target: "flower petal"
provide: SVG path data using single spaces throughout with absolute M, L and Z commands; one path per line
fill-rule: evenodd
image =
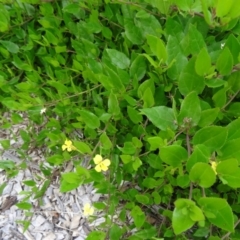
M 108 170 L 108 166 L 106 166 L 103 164 L 101 164 L 101 167 L 102 171 L 107 171 Z
M 63 151 L 68 147 L 66 145 L 62 145 L 62 149 Z
M 95 166 L 95 170 L 98 172 L 101 172 L 102 170 L 100 164 L 99 164 Z
M 102 160 L 102 156 L 98 154 L 94 157 L 94 159 L 93 160 L 95 164 L 99 164 Z
M 104 165 L 106 166 L 110 166 L 111 163 L 109 159 L 105 159 L 103 162 Z

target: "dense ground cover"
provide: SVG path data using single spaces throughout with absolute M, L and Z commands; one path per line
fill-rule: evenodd
M 46 148 L 47 162 L 62 172 L 66 163 L 73 160 L 76 171 L 61 174 L 61 192 L 70 191 L 83 184 L 92 182 L 99 193 L 108 194 L 107 202 L 95 202 L 85 207 L 85 213 L 96 217 L 97 210 L 106 212 L 106 222 L 89 235 L 88 239 L 127 239 L 131 240 L 148 239 L 218 239 L 240 239 L 239 222 L 240 152 L 240 105 L 239 101 L 240 83 L 240 25 L 239 21 L 240 5 L 239 1 L 207 0 L 91 0 L 73 1 L 7 0 L 0 3 L 0 100 L 2 113 L 10 110 L 12 114 L 11 123 L 2 117 L 1 128 L 8 128 L 22 121 L 21 112 L 27 113 L 32 125 L 41 127 L 39 132 L 20 130 L 24 143 L 19 151 L 23 159 L 22 165 L 17 165 L 2 161 L 0 167 L 6 170 L 9 177 L 15 176 L 20 168 L 27 168 L 26 151 L 32 148 Z M 51 169 L 39 164 L 46 178 L 40 190 L 34 180 L 23 182 L 32 187 L 32 192 L 17 206 L 31 211 L 31 205 L 28 200 L 32 194 L 40 200 L 50 183 Z M 9 149 L 9 140 L 1 140 L 4 149 Z M 89 160 L 86 165 L 92 168 L 85 168 L 82 163 L 87 156 Z M 118 219 L 112 218 L 120 210 Z

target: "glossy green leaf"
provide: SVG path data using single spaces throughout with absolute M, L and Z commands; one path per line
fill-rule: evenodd
M 180 166 L 182 162 L 186 161 L 188 157 L 188 154 L 186 149 L 180 146 L 176 145 L 169 145 L 171 146 L 162 147 L 160 151 L 160 157 L 163 161 L 164 162 L 174 167 L 176 167 Z
M 124 21 L 125 32 L 126 36 L 133 44 L 140 45 L 143 43 L 144 39 L 141 31 L 134 23 L 131 19 L 129 19 L 125 18 Z
M 218 71 L 219 71 L 221 75 L 229 75 L 233 67 L 233 57 L 228 47 L 224 47 L 224 48 L 219 56 L 217 60 L 216 67 Z
M 82 153 L 84 154 L 85 152 L 85 154 L 88 153 L 90 154 L 92 151 L 88 144 L 85 143 L 81 141 L 82 142 L 78 141 L 74 141 L 73 145 Z
M 18 53 L 19 49 L 18 45 L 10 41 L 0 40 L 0 42 L 9 52 L 14 53 Z
M 89 233 L 86 239 L 87 240 L 98 240 L 96 239 L 100 240 L 104 240 L 106 237 L 106 232 L 100 231 L 93 231 Z
M 193 144 L 203 144 L 213 151 L 214 151 L 221 148 L 225 143 L 227 138 L 228 132 L 226 128 L 219 126 L 207 126 L 197 131 L 193 138 Z
M 230 10 L 227 15 L 228 18 L 228 16 L 233 19 L 234 18 L 239 17 L 240 13 L 240 6 L 238 1 L 232 1 L 232 5 Z
M 30 203 L 26 202 L 20 202 L 15 205 L 20 209 L 26 210 L 30 210 L 32 207 L 32 205 Z
M 226 184 L 233 188 L 239 188 L 240 186 L 240 171 L 238 160 L 233 158 L 233 159 L 224 160 L 217 164 L 216 170 L 218 174 L 220 179 Z
M 225 1 L 223 0 L 219 0 L 217 1 L 216 10 L 216 16 L 219 17 L 225 17 L 223 16 L 227 15 L 231 8 L 234 1 L 234 0 Z
M 234 64 L 237 64 L 239 62 L 238 59 L 239 54 L 240 50 L 240 43 L 238 39 L 232 34 L 230 34 L 226 41 L 225 46 L 227 46 L 229 49 L 232 55 L 234 62 Z
M 109 230 L 109 234 L 110 240 L 117 240 L 121 239 L 121 237 L 123 233 L 123 229 L 119 226 L 117 224 L 113 224 L 111 227 L 110 232 Z
M 203 48 L 199 53 L 196 60 L 195 65 L 195 69 L 197 74 L 201 76 L 203 76 L 207 74 L 211 66 L 211 59 L 206 48 Z
M 199 99 L 196 93 L 197 92 L 191 92 L 185 97 L 181 104 L 180 112 L 178 117 L 178 121 L 180 124 L 184 124 L 184 121 L 189 120 L 192 126 L 193 125 L 197 125 L 200 119 L 201 114 L 201 110 L 200 103 Z
M 234 220 L 233 213 L 231 208 L 225 199 L 212 197 L 202 197 L 204 198 L 200 198 L 199 203 L 204 213 L 210 222 L 214 225 L 224 230 L 228 231 L 233 232 L 234 228 Z
M 133 218 L 135 224 L 137 228 L 141 228 L 141 227 L 144 223 L 145 222 L 145 218 L 146 218 L 144 213 L 141 209 L 140 207 L 136 206 L 131 210 L 130 214 Z
M 187 64 L 188 62 L 187 58 L 183 53 L 181 47 L 179 46 L 179 42 L 177 38 L 169 35 L 166 48 L 168 57 L 167 62 L 170 68 L 169 70 L 168 68 L 168 76 L 172 79 L 177 79 Z
M 134 236 L 135 236 L 139 239 L 154 239 L 157 234 L 157 231 L 155 227 L 152 227 L 142 230 L 139 231 L 134 234 Z M 158 238 L 155 240 L 163 240 L 162 238 Z
M 132 122 L 136 124 L 142 121 L 142 116 L 139 111 L 138 111 L 132 107 L 131 106 L 127 106 L 127 112 L 129 117 Z
M 128 57 L 123 53 L 117 50 L 113 49 L 108 49 L 106 50 L 111 60 L 112 64 L 113 64 L 121 69 L 125 69 L 129 67 L 130 63 L 130 61 Z
M 208 109 L 201 112 L 200 119 L 198 123 L 198 126 L 203 127 L 211 125 L 216 119 L 220 111 L 220 109 L 218 108 L 210 108 L 212 109 Z
M 176 125 L 174 123 L 175 118 L 174 115 L 173 110 L 164 106 L 159 106 L 161 107 L 155 107 L 143 109 L 139 110 L 144 114 L 145 114 L 150 121 L 157 127 L 162 130 L 167 130 L 168 128 L 173 129 L 177 128 L 176 127 Z
M 188 159 L 186 167 L 189 172 L 190 170 L 196 163 L 201 162 L 205 163 L 209 163 L 209 160 L 211 156 L 211 153 L 208 147 L 204 145 L 201 144 L 194 146 L 194 149 L 192 153 Z
M 240 138 L 240 118 L 236 119 L 228 124 L 226 127 L 228 130 L 228 141 L 231 140 L 235 139 Z
M 231 158 L 236 158 L 239 162 L 240 164 L 240 150 L 239 146 L 240 142 L 240 138 L 237 138 L 226 142 L 226 144 L 222 147 L 221 152 L 221 154 L 220 159 L 224 159 L 223 160 Z
M 196 221 L 199 221 L 204 220 L 204 216 L 200 208 L 196 206 L 195 202 L 191 201 L 193 200 L 179 198 L 181 199 L 176 200 L 174 204 L 175 204 L 175 207 L 173 213 L 172 219 L 173 229 L 175 234 L 179 234 L 189 229 L 193 226 Z
M 204 42 L 203 36 L 193 24 L 189 24 L 188 32 L 187 33 L 182 41 L 182 46 L 184 50 L 185 55 L 194 54 L 192 55 L 198 54 L 201 50 L 201 49 L 206 47 L 205 40 Z
M 149 142 L 150 146 L 150 151 L 156 150 L 156 149 L 160 148 L 160 147 L 165 145 L 163 139 L 161 137 L 153 136 L 155 137 L 150 137 L 146 140 Z
M 154 97 L 151 89 L 149 88 L 147 88 L 144 92 L 142 97 L 143 103 L 144 101 L 143 108 L 149 108 L 153 106 L 154 104 Z
M 101 133 L 100 139 L 101 145 L 103 149 L 111 149 L 112 147 L 112 142 L 107 135 L 105 131 L 102 135 Z
M 195 59 L 191 59 L 181 73 L 179 77 L 179 89 L 182 95 L 186 95 L 193 91 L 196 91 L 197 94 L 201 94 L 203 90 L 205 85 L 203 77 L 198 75 L 195 70 Z
M 97 116 L 91 112 L 86 110 L 80 110 L 80 112 L 79 110 L 80 116 L 82 120 L 86 125 L 87 126 L 92 129 L 95 129 L 99 127 L 100 126 L 100 122 Z
M 167 58 L 167 52 L 165 46 L 163 42 L 160 38 L 156 37 L 157 36 L 148 35 L 147 38 L 147 42 L 150 47 L 151 50 L 153 54 L 157 57 L 160 62 L 166 62 Z
M 226 88 L 222 88 L 224 89 L 221 89 L 214 94 L 212 98 L 214 102 L 215 106 L 220 108 L 224 106 L 226 104 L 227 98 L 226 93 L 227 89 Z
M 140 55 L 138 55 L 134 60 L 131 65 L 130 70 L 130 75 L 133 79 L 136 75 L 136 77 L 138 81 L 142 79 L 144 76 L 146 72 L 147 64 L 146 66 L 146 61 L 144 57 Z
M 142 204 L 144 204 L 144 205 L 149 203 L 149 197 L 143 194 L 139 194 L 135 196 L 135 197 L 137 201 L 138 202 Z
M 120 114 L 120 110 L 118 100 L 116 94 L 115 94 L 111 91 L 110 95 L 108 99 L 108 112 L 114 116 L 118 116 Z
M 210 165 L 206 163 L 200 162 L 198 162 L 192 167 L 189 176 L 190 180 L 195 183 L 204 188 L 208 188 L 212 186 L 215 183 L 216 179 L 216 175 L 214 171 Z

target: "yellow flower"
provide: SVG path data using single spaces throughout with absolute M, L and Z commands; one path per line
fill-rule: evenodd
M 94 211 L 94 208 L 88 203 L 87 202 L 84 206 L 84 213 L 83 211 L 84 216 L 86 216 L 93 215 Z
M 73 145 L 71 140 L 67 140 L 67 138 L 62 146 L 62 149 L 63 151 L 67 149 L 68 152 L 71 152 L 72 150 L 76 150 L 76 149 Z
M 95 169 L 97 172 L 106 171 L 108 170 L 108 166 L 110 166 L 110 164 L 111 164 L 109 159 L 107 159 L 103 160 L 102 156 L 98 154 L 94 157 L 94 159 L 93 160 L 96 165 Z
M 211 166 L 216 175 L 217 175 L 216 166 L 217 168 L 217 163 L 214 161 L 212 161 L 211 164 Z

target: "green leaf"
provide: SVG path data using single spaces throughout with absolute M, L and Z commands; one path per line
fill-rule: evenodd
M 221 89 L 214 94 L 212 98 L 214 102 L 215 106 L 220 108 L 224 106 L 226 104 L 227 96 L 226 98 L 226 93 L 227 89 L 225 88 L 223 88 Z
M 198 75 L 195 71 L 195 60 L 193 57 L 188 63 L 181 73 L 179 79 L 179 91 L 180 91 L 182 95 L 186 95 L 191 92 L 195 90 L 197 94 L 201 94 L 205 86 L 204 79 L 203 77 Z
M 231 19 L 238 17 L 239 17 L 240 13 L 240 6 L 238 1 L 231 1 L 233 2 L 230 10 L 227 16 L 228 17 L 233 18 Z
M 230 34 L 226 41 L 225 46 L 227 46 L 229 49 L 233 57 L 234 63 L 235 64 L 236 64 L 240 61 L 238 61 L 238 57 L 240 50 L 240 43 L 238 39 L 232 34 Z
M 189 214 L 190 213 L 189 210 L 196 204 L 192 201 L 187 199 L 179 199 L 175 201 L 175 207 L 173 212 L 172 221 L 173 229 L 175 234 L 177 235 L 189 229 L 194 225 L 195 221 L 192 220 Z
M 216 16 L 222 18 L 220 17 L 225 17 L 223 16 L 227 15 L 231 8 L 234 1 L 235 0 L 230 0 L 226 1 L 222 0 L 218 0 L 217 2 L 216 9 Z
M 198 123 L 198 126 L 203 127 L 210 125 L 215 121 L 220 111 L 220 108 L 211 108 L 213 109 L 208 109 L 201 112 L 200 119 Z
M 143 194 L 139 194 L 135 196 L 137 202 L 138 202 L 145 205 L 149 203 L 149 197 Z
M 132 107 L 131 106 L 127 106 L 127 112 L 129 117 L 132 122 L 136 124 L 142 122 L 142 116 L 139 111 L 138 111 Z
M 214 171 L 210 165 L 206 163 L 200 162 L 198 162 L 192 167 L 189 176 L 190 180 L 195 183 L 204 188 L 208 188 L 212 186 L 215 183 L 216 179 L 216 175 Z
M 203 211 L 210 222 L 214 225 L 222 229 L 231 232 L 235 231 L 234 230 L 234 220 L 233 213 L 231 208 L 225 199 L 212 197 L 202 197 L 204 198 L 200 198 L 199 203 L 202 208 Z M 208 213 L 213 214 L 211 215 L 215 217 L 208 218 Z
M 118 101 L 117 96 L 111 91 L 110 95 L 108 99 L 108 112 L 114 116 L 115 117 L 119 115 L 120 113 L 120 109 Z
M 133 44 L 140 45 L 143 43 L 144 39 L 141 31 L 140 28 L 139 28 L 134 24 L 133 20 L 125 18 L 124 19 L 124 25 L 126 37 L 130 40 Z
M 186 149 L 180 146 L 176 145 L 169 145 L 171 146 L 162 147 L 160 151 L 160 157 L 163 161 L 164 162 L 174 167 L 176 167 L 180 166 L 182 162 L 186 161 L 188 157 L 188 154 Z
M 165 63 L 167 59 L 167 52 L 164 44 L 162 40 L 158 37 L 152 35 L 148 35 L 147 38 L 147 42 L 150 47 L 151 50 L 153 54 L 157 57 L 159 61 Z
M 175 124 L 175 119 L 173 111 L 171 108 L 168 108 L 164 106 L 159 106 L 161 107 L 155 107 L 143 109 L 139 110 L 148 117 L 147 118 L 154 124 L 154 125 L 160 129 L 165 131 L 166 130 L 169 128 L 174 130 L 177 126 Z
M 98 128 L 100 127 L 100 123 L 99 119 L 96 115 L 89 111 L 85 110 L 80 110 L 79 112 L 83 121 L 89 128 L 94 129 Z
M 221 152 L 221 154 L 220 159 L 225 160 L 231 158 L 236 158 L 239 162 L 240 164 L 240 147 L 239 149 L 240 143 L 240 138 L 236 138 L 238 139 L 234 139 L 226 142 L 226 144 L 222 147 Z
M 192 55 L 198 54 L 201 50 L 201 49 L 206 47 L 205 40 L 204 42 L 203 36 L 198 30 L 195 25 L 191 24 L 189 24 L 189 28 L 187 34 L 185 34 L 185 38 L 182 41 L 182 46 L 184 50 L 185 55 L 194 54 Z
M 191 155 L 188 159 L 187 164 L 187 169 L 190 173 L 190 170 L 195 164 L 199 162 L 208 163 L 211 156 L 211 153 L 208 147 L 200 144 L 201 145 L 198 145 L 194 146 L 194 149 Z
M 107 150 L 112 148 L 112 143 L 108 136 L 107 136 L 106 132 L 105 132 L 101 134 L 100 139 L 101 145 L 103 149 L 107 149 Z
M 121 237 L 123 233 L 123 229 L 116 224 L 112 224 L 110 229 L 109 234 L 110 240 L 119 240 Z
M 14 43 L 10 41 L 8 41 L 0 40 L 0 42 L 9 52 L 13 53 L 17 53 L 19 52 L 19 48 L 18 45 L 17 45 Z
M 78 141 L 74 141 L 73 144 L 80 152 L 84 154 L 89 153 L 89 155 L 92 151 L 90 147 L 86 143 Z
M 24 210 L 29 210 L 33 207 L 32 206 L 30 203 L 26 202 L 20 202 L 16 204 L 17 207 Z
M 235 139 L 240 138 L 240 118 L 237 119 L 232 121 L 225 127 L 228 129 L 228 140 L 232 140 Z
M 152 189 L 157 187 L 158 186 L 158 182 L 153 178 L 149 177 L 148 177 L 144 178 L 144 179 L 142 183 L 144 187 L 145 186 L 147 188 Z
M 155 136 L 153 137 L 151 137 L 147 138 L 148 143 L 150 144 L 150 151 L 153 151 L 160 148 L 161 147 L 165 145 L 165 144 L 162 138 Z
M 149 88 L 147 88 L 144 92 L 142 97 L 143 103 L 144 101 L 143 107 L 146 108 L 152 107 L 154 104 L 154 98 L 152 90 Z
M 130 61 L 128 57 L 123 53 L 114 49 L 106 49 L 107 52 L 111 60 L 112 64 L 114 64 L 116 66 L 121 69 L 125 69 L 129 67 L 130 63 Z
M 153 237 L 157 235 L 157 231 L 155 227 L 150 227 L 148 228 L 143 230 L 137 231 L 139 232 L 134 233 L 134 236 L 138 237 L 139 240 L 139 238 L 143 240 L 145 239 L 162 240 L 164 239 L 161 238 L 155 238 Z
M 64 180 L 65 181 L 69 183 L 78 183 L 80 179 L 79 175 L 75 172 L 67 172 L 69 173 L 64 173 L 63 172 L 62 177 Z
M 89 233 L 86 239 L 87 240 L 104 240 L 106 237 L 106 233 L 102 231 L 93 231 Z
M 171 36 L 168 37 L 167 46 L 167 50 L 168 60 L 167 58 L 168 67 L 171 69 L 168 69 L 168 76 L 172 79 L 177 79 L 182 72 L 185 67 L 188 63 L 187 57 L 183 54 L 182 50 L 179 44 L 178 38 Z
M 225 143 L 227 138 L 228 132 L 226 128 L 218 126 L 207 126 L 197 131 L 193 138 L 193 143 L 194 145 L 199 144 L 203 144 L 208 147 L 211 151 L 214 151 L 221 148 Z
M 240 186 L 240 169 L 238 166 L 239 164 L 237 160 L 238 159 L 232 159 L 224 160 L 217 164 L 216 170 L 221 180 L 223 179 L 226 184 L 233 188 L 239 188 Z
M 145 217 L 146 218 L 144 213 L 141 209 L 140 207 L 136 206 L 131 210 L 130 214 L 133 218 L 135 224 L 137 228 L 141 228 L 145 221 Z
M 198 75 L 202 76 L 206 75 L 211 67 L 211 59 L 206 48 L 203 48 L 199 53 L 196 60 L 195 64 L 195 68 L 196 72 Z
M 231 73 L 233 66 L 233 57 L 228 47 L 224 47 L 224 48 L 219 56 L 217 60 L 216 67 L 218 71 L 219 71 L 221 75 L 229 75 Z
M 147 65 L 146 64 L 145 58 L 141 55 L 138 55 L 134 60 L 131 65 L 130 70 L 130 77 L 132 78 L 136 77 L 139 82 L 144 76 L 146 72 Z
M 181 104 L 181 107 L 178 119 L 179 124 L 184 124 L 184 120 L 189 119 L 191 125 L 197 125 L 200 119 L 201 110 L 200 103 L 199 99 L 196 93 L 197 92 L 191 92 L 185 97 Z

